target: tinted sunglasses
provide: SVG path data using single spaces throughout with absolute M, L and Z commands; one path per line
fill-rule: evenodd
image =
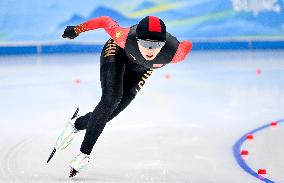
M 148 40 L 138 39 L 137 37 L 137 40 L 138 44 L 146 48 L 150 49 L 154 49 L 159 48 L 164 46 L 166 42 L 164 41 L 160 41 Z

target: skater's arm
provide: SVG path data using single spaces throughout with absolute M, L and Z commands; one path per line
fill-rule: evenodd
M 180 62 L 185 59 L 189 52 L 191 51 L 192 47 L 192 42 L 185 40 L 187 41 L 184 41 L 180 42 L 177 50 L 171 62 L 169 63 L 176 63 Z
M 100 28 L 104 28 L 105 30 L 112 38 L 116 43 L 118 45 L 123 48 L 125 47 L 125 44 L 130 28 L 123 28 L 118 25 L 113 19 L 107 16 L 100 16 L 102 17 L 95 18 L 88 21 L 84 23 L 80 24 L 74 28 L 76 34 L 78 35 L 83 32 L 89 31 L 90 30 L 94 30 Z

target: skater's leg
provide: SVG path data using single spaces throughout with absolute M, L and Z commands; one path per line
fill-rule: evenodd
M 121 100 L 119 104 L 112 114 L 111 115 L 107 121 L 107 122 L 114 118 L 116 116 L 128 106 L 135 97 L 135 94 L 129 93 L 124 93 Z M 74 125 L 77 130 L 86 130 L 88 125 L 89 120 L 93 112 L 90 112 L 85 115 L 80 117 L 75 121 Z M 103 130 L 102 125 L 103 124 L 98 124 L 98 129 L 100 125 L 101 125 L 100 129 Z
M 123 95 L 121 101 L 118 106 L 111 115 L 108 120 L 109 121 L 113 119 L 115 117 L 127 107 L 135 97 L 139 91 L 145 83 L 146 79 L 148 79 L 152 73 L 153 70 L 152 69 L 148 69 L 142 72 L 135 72 L 128 69 L 130 68 L 126 68 L 124 78 L 124 82 L 123 87 L 124 85 L 123 91 Z
M 82 153 L 90 155 L 93 147 L 102 131 L 105 126 L 105 124 L 109 118 L 109 117 L 117 107 L 121 100 L 123 92 L 123 77 L 125 69 L 125 63 L 121 60 L 119 60 L 119 56 L 112 54 L 108 54 L 105 52 L 106 57 L 101 57 L 101 61 L 100 76 L 101 80 L 102 96 L 100 101 L 92 113 L 90 114 L 88 122 L 85 136 L 80 149 Z M 114 43 L 109 43 L 112 45 Z
M 121 112 L 128 106 L 135 97 L 135 95 L 131 93 L 126 93 L 128 94 L 124 94 L 121 100 L 121 101 L 118 106 L 113 112 L 110 116 L 107 121 L 108 122 L 118 115 Z
M 123 95 L 121 100 L 119 104 L 107 121 L 107 122 L 111 120 L 115 117 L 127 107 L 135 97 L 137 93 L 141 88 L 141 84 L 139 84 L 139 82 L 144 81 L 144 82 L 146 81 L 141 78 L 145 78 L 145 74 L 151 75 L 151 69 L 149 69 L 143 72 L 132 72 L 128 69 L 130 68 L 126 68 L 125 71 L 123 82 Z M 92 113 L 93 112 L 90 112 L 85 115 L 78 118 L 75 123 L 75 128 L 78 130 L 85 130 L 87 127 L 88 121 Z M 100 127 L 101 131 L 102 130 L 104 128 Z M 100 134 L 99 130 L 97 134 Z
M 117 107 L 105 123 L 98 123 L 95 127 L 94 132 L 95 132 L 93 137 L 92 138 L 96 140 L 94 142 L 95 144 L 98 138 L 101 134 L 103 130 L 106 125 L 106 123 L 112 119 L 116 116 L 128 106 L 133 99 L 134 99 L 135 95 L 134 95 L 130 93 L 125 94 L 127 95 L 123 95 L 123 97 Z M 89 113 L 86 115 L 90 115 L 93 113 Z M 81 151 L 82 153 L 82 150 Z
M 103 129 L 107 120 L 112 113 L 118 105 L 121 99 L 123 90 L 123 80 L 124 68 L 121 64 L 113 63 L 105 63 L 101 68 L 102 76 L 101 80 L 102 86 L 102 96 L 100 101 L 94 110 L 90 115 L 86 131 L 85 137 L 81 146 L 81 152 L 86 154 L 90 154 L 95 143 L 100 133 Z
M 109 39 L 106 43 L 102 51 L 100 61 L 100 66 L 101 66 L 100 70 L 100 74 L 101 82 L 102 82 L 106 79 L 103 79 L 107 76 L 103 76 L 108 72 L 112 72 L 110 67 L 110 69 L 107 68 L 103 69 L 102 69 L 103 65 L 104 67 L 108 67 L 110 66 L 105 66 L 107 62 L 108 63 L 112 63 L 112 65 L 119 64 L 121 65 L 120 68 L 125 69 L 124 62 L 119 58 L 121 58 L 119 54 L 120 51 L 119 48 L 112 39 Z M 78 130 L 86 130 L 88 125 L 89 120 L 92 115 L 93 112 L 90 112 L 78 118 L 77 118 L 74 124 L 75 128 Z M 108 71 L 106 72 L 102 72 L 102 70 L 104 70 Z M 102 85 L 103 88 L 103 83 L 101 83 Z
M 131 93 L 126 93 L 128 94 L 123 94 L 121 101 L 118 106 L 111 115 L 107 121 L 107 122 L 111 120 L 127 107 L 135 97 L 135 95 Z M 90 112 L 85 115 L 80 117 L 75 121 L 74 125 L 77 130 L 86 130 L 88 125 L 89 119 L 91 116 L 93 112 Z M 104 130 L 102 129 L 104 128 L 100 127 L 101 130 Z M 99 125 L 98 126 L 99 128 Z

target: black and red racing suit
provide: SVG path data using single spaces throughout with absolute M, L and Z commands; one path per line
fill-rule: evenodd
M 90 154 L 98 138 L 102 132 L 107 122 L 111 120 L 128 106 L 145 83 L 155 69 L 160 68 L 170 63 L 177 63 L 185 59 L 186 56 L 192 48 L 192 43 L 189 41 L 185 41 L 179 42 L 176 37 L 172 36 L 170 33 L 166 33 L 166 43 L 163 47 L 158 55 L 151 61 L 146 60 L 141 54 L 139 50 L 136 38 L 136 30 L 137 24 L 128 28 L 122 28 L 112 19 L 106 16 L 102 16 L 88 21 L 75 27 L 75 31 L 77 35 L 81 34 L 83 32 L 100 28 L 104 28 L 105 30 L 111 37 L 106 43 L 101 53 L 100 62 L 100 76 L 102 92 L 101 100 L 92 112 L 90 112 L 76 120 L 75 125 L 75 129 L 82 130 L 86 129 L 86 133 L 80 149 L 81 153 Z

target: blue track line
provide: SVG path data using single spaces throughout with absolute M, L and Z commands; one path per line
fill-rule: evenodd
M 273 181 L 267 178 L 263 178 L 259 177 L 258 173 L 251 169 L 243 159 L 241 156 L 240 151 L 241 153 L 241 147 L 246 140 L 248 134 L 253 134 L 260 131 L 270 127 L 271 125 L 271 123 L 268 124 L 263 126 L 262 126 L 249 132 L 244 135 L 234 144 L 233 149 L 233 153 L 236 160 L 240 167 L 245 171 L 251 175 L 264 182 L 269 183 L 275 183 L 275 181 Z M 284 122 L 284 119 L 276 121 L 279 124 Z

